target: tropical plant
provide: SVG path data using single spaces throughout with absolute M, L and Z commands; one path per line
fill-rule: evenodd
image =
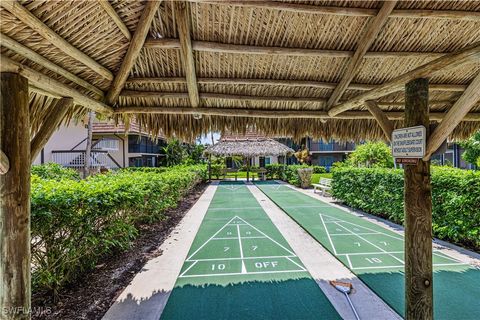
M 392 168 L 394 165 L 392 154 L 389 146 L 382 142 L 367 142 L 366 144 L 360 145 L 348 156 L 347 161 L 348 164 L 355 167 L 382 168 Z
M 169 166 L 173 166 L 178 165 L 183 163 L 185 159 L 188 155 L 186 151 L 184 146 L 182 144 L 178 139 L 171 139 L 166 146 L 162 148 L 165 155 L 164 165 Z
M 468 162 L 472 164 L 474 164 L 478 167 L 480 167 L 480 130 L 479 130 L 467 140 L 460 143 L 460 146 L 465 149 L 465 151 L 462 156 L 463 159 Z

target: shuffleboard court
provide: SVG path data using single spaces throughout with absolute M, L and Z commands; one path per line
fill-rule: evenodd
M 217 189 L 208 210 L 191 247 L 163 313 L 160 319 L 341 319 L 338 314 L 281 234 L 276 228 L 243 182 L 222 182 Z
M 379 296 L 401 315 L 404 315 L 404 241 L 403 236 L 378 225 L 356 216 L 320 200 L 311 197 L 284 185 L 273 182 L 260 182 L 256 185 L 274 202 L 373 290 Z M 445 254 L 434 250 L 433 254 L 434 274 L 434 310 L 436 319 L 478 319 L 480 312 L 480 271 Z

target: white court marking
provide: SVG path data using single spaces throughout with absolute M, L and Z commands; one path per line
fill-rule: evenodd
M 192 264 L 180 274 L 179 278 L 198 277 L 221 276 L 226 276 L 252 274 L 273 274 L 280 273 L 303 272 L 307 271 L 303 266 L 292 259 L 297 257 L 293 252 L 257 228 L 238 216 L 234 216 L 188 257 L 184 262 L 192 262 Z M 195 258 L 196 255 L 209 243 L 216 240 L 238 240 L 239 257 L 217 258 Z M 275 245 L 288 253 L 285 255 L 275 255 L 247 257 L 244 256 L 244 249 L 242 240 L 246 239 L 267 239 Z M 194 274 L 187 274 L 192 268 L 200 262 L 207 261 L 215 261 L 219 263 L 234 260 L 241 260 L 241 272 Z M 248 271 L 245 265 L 245 261 L 252 260 L 255 259 L 285 259 L 292 263 L 296 267 L 285 270 L 255 271 Z M 216 236 L 227 227 L 232 227 L 236 228 L 236 237 L 218 237 Z M 240 230 L 240 226 L 248 226 L 260 234 L 260 236 L 242 236 Z
M 319 216 L 335 256 L 345 256 L 350 269 L 352 270 L 365 269 L 377 269 L 404 268 L 404 261 L 394 255 L 404 253 L 404 251 L 389 251 L 380 247 L 363 237 L 361 235 L 380 235 L 389 237 L 402 242 L 405 240 L 399 236 L 395 236 L 385 233 L 363 226 L 359 226 L 351 222 L 345 221 L 341 219 L 335 218 L 319 213 Z M 379 251 L 376 252 L 362 252 L 338 253 L 334 245 L 334 241 L 330 236 L 353 236 L 357 237 Z M 374 256 L 379 254 L 385 254 L 400 262 L 400 265 L 355 267 L 351 261 L 350 256 Z M 437 250 L 433 250 L 433 255 L 453 261 L 453 263 L 434 263 L 433 267 L 445 266 L 466 265 L 466 264 L 446 255 L 445 253 L 439 254 Z M 342 234 L 330 233 L 327 227 L 327 224 L 334 224 L 344 229 L 350 233 Z M 352 225 L 373 232 L 355 232 L 345 226 L 344 224 Z
M 245 186 L 243 185 L 219 185 L 218 188 L 222 189 L 226 189 L 230 191 L 236 191 L 242 188 L 243 187 Z

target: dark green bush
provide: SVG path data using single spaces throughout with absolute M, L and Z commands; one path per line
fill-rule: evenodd
M 31 172 L 32 174 L 44 179 L 49 179 L 58 180 L 67 179 L 80 180 L 80 176 L 78 172 L 73 169 L 64 167 L 58 164 L 54 163 L 49 163 L 41 165 L 35 165 L 31 167 Z
M 464 245 L 479 250 L 480 246 L 480 172 L 441 167 L 432 167 L 433 232 L 436 237 Z M 333 196 L 350 206 L 385 218 L 400 224 L 404 222 L 403 189 L 403 170 L 343 167 L 333 171 L 333 179 L 332 188 Z
M 313 173 L 316 174 L 326 173 L 327 171 L 325 167 L 321 166 L 312 166 L 313 170 Z
M 164 219 L 166 210 L 175 207 L 183 195 L 207 175 L 205 166 L 180 166 L 167 169 L 163 172 L 134 170 L 125 170 L 92 176 L 85 180 L 46 180 L 34 175 L 32 179 L 31 223 L 33 276 L 32 281 L 34 290 L 44 290 L 56 294 L 59 288 L 72 281 L 81 273 L 94 267 L 101 257 L 116 251 L 126 249 L 138 234 L 137 226 L 141 223 Z

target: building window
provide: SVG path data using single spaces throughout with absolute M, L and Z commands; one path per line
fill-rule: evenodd
M 130 135 L 128 138 L 128 152 L 131 153 L 143 153 L 158 154 L 160 151 L 160 147 L 158 143 L 154 141 L 147 137 L 143 136 L 134 135 Z
M 233 168 L 233 161 L 231 157 L 227 157 L 226 160 L 226 167 L 229 168 Z
M 264 168 L 265 166 L 265 157 L 259 157 L 259 167 Z

